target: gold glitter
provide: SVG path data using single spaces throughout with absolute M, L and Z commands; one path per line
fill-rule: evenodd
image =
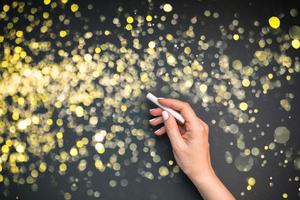
M 207 85 L 203 84 L 201 84 L 199 88 L 202 93 L 205 93 L 207 90 Z
M 159 169 L 159 172 L 160 176 L 164 177 L 168 175 L 169 175 L 169 169 L 167 167 L 163 166 L 162 165 Z
M 8 12 L 10 10 L 10 6 L 6 4 L 3 6 L 3 11 L 6 12 Z
M 101 143 L 96 143 L 95 147 L 96 151 L 100 154 L 103 154 L 105 152 L 105 148 L 103 144 Z
M 167 34 L 166 37 L 167 40 L 169 41 L 173 40 L 173 38 L 172 34 Z
M 122 106 L 121 104 L 121 110 L 122 112 L 126 112 L 127 111 L 127 107 L 124 103 Z
M 77 116 L 78 117 L 82 117 L 84 115 L 84 111 L 83 107 L 79 106 L 77 106 L 75 111 Z
M 290 138 L 290 133 L 289 129 L 285 128 L 287 127 L 279 126 L 281 127 L 277 127 L 274 132 L 274 141 L 278 143 L 285 144 Z
M 79 7 L 77 3 L 76 5 L 75 3 L 70 6 L 72 7 L 70 7 L 72 12 L 74 12 L 78 11 Z
M 239 35 L 238 34 L 234 34 L 233 37 L 234 40 L 239 40 Z
M 248 179 L 247 183 L 248 181 L 248 185 L 253 186 L 254 186 L 256 182 L 255 178 L 251 177 L 249 178 Z
M 155 45 L 156 45 L 154 41 L 150 41 L 148 44 L 148 47 L 153 49 L 154 47 L 155 49 Z
M 147 15 L 146 17 L 146 21 L 151 22 L 152 20 L 152 16 L 151 15 Z
M 243 79 L 242 81 L 242 85 L 245 87 L 249 87 L 250 86 L 250 82 L 249 79 Z
M 63 30 L 59 32 L 60 37 L 62 37 L 62 38 L 66 36 L 67 35 L 67 31 Z
M 73 147 L 72 147 L 70 151 L 70 155 L 73 156 L 77 156 L 78 155 L 78 151 L 77 148 Z
M 166 12 L 171 12 L 173 8 L 171 4 L 167 3 L 163 5 L 163 10 Z
M 100 47 L 96 47 L 95 49 L 95 53 L 100 53 L 101 52 L 101 48 Z
M 268 21 L 270 26 L 274 29 L 276 29 L 280 27 L 280 19 L 278 17 L 274 16 L 270 17 Z
M 298 49 L 300 47 L 300 43 L 299 39 L 293 39 L 291 45 L 292 43 L 292 47 L 295 49 Z
M 19 30 L 16 32 L 16 36 L 20 38 L 21 37 L 23 37 L 23 31 Z
M 47 5 L 49 5 L 51 2 L 51 0 L 44 0 L 44 4 Z
M 242 102 L 239 104 L 239 107 L 242 111 L 246 111 L 248 108 L 248 104 L 246 102 Z
M 134 18 L 130 16 L 128 16 L 126 20 L 128 24 L 129 23 L 130 24 L 134 22 Z

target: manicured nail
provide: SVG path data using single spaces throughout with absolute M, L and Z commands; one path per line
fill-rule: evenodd
M 156 109 L 154 109 L 154 107 L 153 109 L 149 109 L 150 113 L 151 112 Z
M 154 133 L 156 134 L 157 133 L 161 130 L 159 129 L 157 129 Z
M 150 122 L 155 120 L 157 118 L 154 118 L 149 120 Z
M 164 121 L 166 121 L 169 117 L 169 115 L 167 111 L 163 111 L 162 114 Z
M 158 99 L 164 99 L 164 97 L 158 97 Z

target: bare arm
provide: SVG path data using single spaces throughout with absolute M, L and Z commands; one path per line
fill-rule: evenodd
M 164 123 L 162 127 L 155 132 L 156 135 L 161 135 L 167 133 L 172 146 L 174 156 L 178 164 L 183 171 L 190 179 L 194 184 L 205 200 L 217 200 L 221 199 L 228 200 L 233 200 L 235 198 L 216 175 L 212 167 L 210 158 L 208 134 L 209 134 L 209 130 L 208 125 L 197 116 L 189 104 L 175 99 L 164 99 L 159 99 L 159 101 L 162 105 L 170 107 L 180 112 L 186 121 L 184 124 L 178 124 L 173 116 L 167 112 L 159 108 L 151 109 L 149 113 L 155 117 L 149 123 L 154 126 Z

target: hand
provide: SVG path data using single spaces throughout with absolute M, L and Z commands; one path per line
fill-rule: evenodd
M 171 143 L 174 156 L 177 163 L 186 175 L 190 178 L 204 198 L 208 200 L 219 199 L 235 199 L 218 178 L 213 169 L 211 164 L 209 148 L 209 126 L 197 116 L 189 104 L 175 99 L 170 99 L 160 98 L 159 101 L 162 105 L 169 107 L 180 112 L 185 120 L 185 124 L 180 124 L 171 114 L 166 111 L 164 111 L 160 108 L 151 109 L 149 113 L 155 117 L 148 122 L 154 126 L 164 123 L 165 124 L 161 128 L 155 131 L 155 134 L 159 136 L 167 133 Z
M 173 151 L 176 161 L 179 166 L 187 176 L 198 176 L 204 179 L 214 173 L 211 164 L 210 158 L 208 136 L 209 130 L 208 125 L 199 118 L 197 116 L 189 104 L 178 100 L 172 99 L 159 99 L 159 102 L 163 105 L 171 108 L 180 112 L 185 120 L 184 124 L 177 123 L 175 118 L 170 114 L 166 111 L 164 111 L 160 108 L 150 109 L 150 114 L 156 117 L 150 120 L 150 124 L 154 126 L 164 123 L 164 125 L 154 133 L 157 135 L 162 135 L 167 132 L 168 136 L 169 136 Z

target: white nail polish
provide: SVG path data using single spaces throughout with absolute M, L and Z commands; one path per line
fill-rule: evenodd
M 162 114 L 164 121 L 166 121 L 169 117 L 169 115 L 167 111 L 163 111 Z
M 155 120 L 155 118 L 148 120 L 151 121 L 151 122 Z

